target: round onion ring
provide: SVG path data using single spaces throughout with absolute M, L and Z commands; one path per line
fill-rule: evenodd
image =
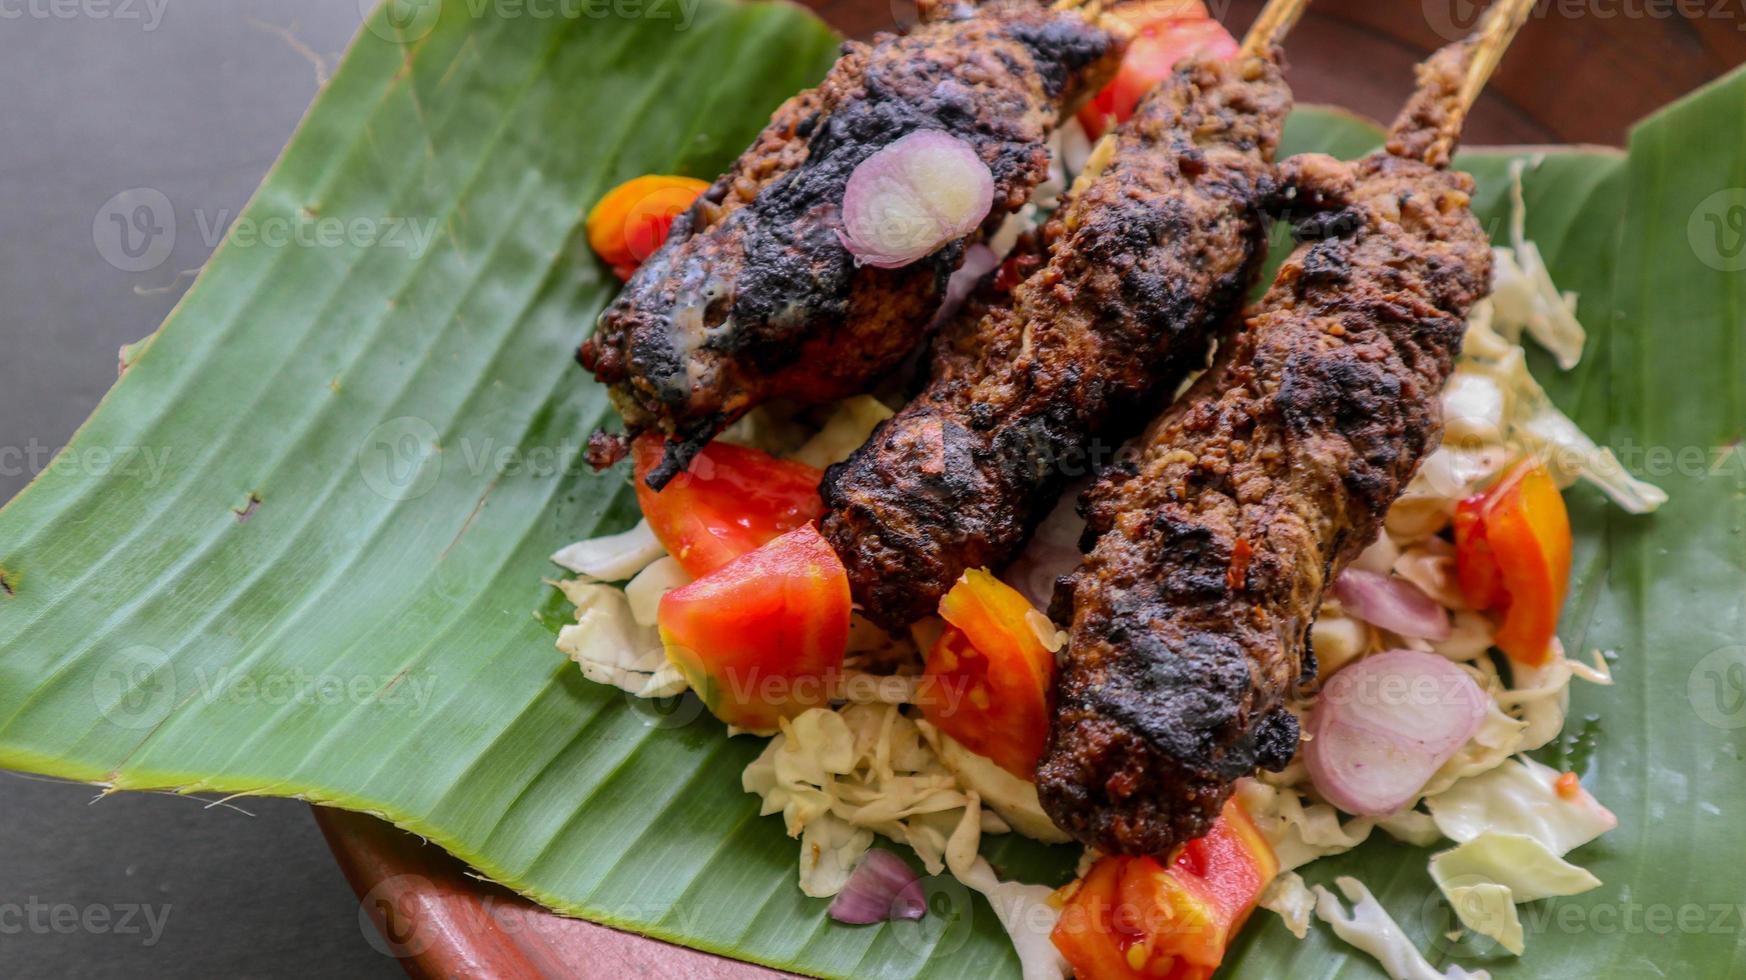
M 1408 650 L 1391 650 L 1358 660 L 1333 675 L 1323 687 L 1313 707 L 1308 728 L 1310 738 L 1303 748 L 1305 763 L 1318 793 L 1341 810 L 1360 816 L 1383 816 L 1405 807 L 1444 763 L 1451 759 L 1484 723 L 1489 698 L 1464 670 L 1437 654 Z
M 994 188 L 993 175 L 970 144 L 944 132 L 920 129 L 876 151 L 858 165 L 848 179 L 842 203 L 840 239 L 860 264 L 896 269 L 914 262 L 976 229 L 992 209 Z

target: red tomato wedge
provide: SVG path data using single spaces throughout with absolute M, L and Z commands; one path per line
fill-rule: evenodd
M 586 217 L 585 226 L 590 246 L 621 280 L 628 280 L 640 263 L 660 247 L 668 236 L 673 219 L 689 208 L 698 196 L 710 186 L 707 182 L 689 177 L 661 175 L 644 175 L 617 185 L 598 201 Z
M 1485 493 L 1462 501 L 1454 518 L 1458 575 L 1465 598 L 1475 609 L 1499 609 L 1504 616 L 1493 642 L 1511 658 L 1528 666 L 1543 666 L 1549 659 L 1561 612 L 1567 596 L 1572 558 L 1572 540 L 1567 510 L 1557 486 L 1543 465 L 1531 459 L 1520 463 Z
M 1211 19 L 1203 3 L 1162 1 L 1118 6 L 1111 12 L 1130 24 L 1136 31 L 1115 77 L 1080 112 L 1078 117 L 1090 138 L 1095 140 L 1108 129 L 1130 118 L 1141 99 L 1172 72 L 1178 62 L 1191 56 L 1229 58 L 1239 50 L 1239 44 L 1218 21 Z
M 1216 971 L 1228 946 L 1279 869 L 1277 857 L 1239 804 L 1231 800 L 1206 836 L 1186 843 L 1174 857 L 1164 862 L 1148 857 L 1105 856 L 1096 863 L 1068 901 L 1051 939 L 1081 980 L 1141 980 L 1147 978 L 1206 980 Z
M 1047 738 L 1055 667 L 1055 657 L 1043 644 L 1032 624 L 1033 605 L 1021 594 L 982 569 L 967 571 L 940 602 L 939 613 L 949 624 L 928 653 L 921 698 L 922 713 L 933 724 L 972 751 L 981 754 L 1020 778 L 1032 781 Z
M 847 574 L 837 555 L 810 522 L 662 597 L 657 618 L 667 658 L 676 665 L 715 716 L 730 724 L 762 731 L 778 728 L 779 720 L 828 703 L 828 679 L 841 668 L 847 645 L 851 604 Z
M 1084 980 L 1145 980 L 1144 975 L 1130 965 L 1126 950 L 1132 945 L 1124 939 L 1125 933 L 1116 932 L 1114 921 L 1120 901 L 1120 887 L 1125 858 L 1107 857 L 1098 861 L 1076 886 L 1051 935 L 1052 943 L 1074 969 L 1075 976 Z
M 662 437 L 646 432 L 633 443 L 636 494 L 642 511 L 658 539 L 693 577 L 702 577 L 788 531 L 817 518 L 824 510 L 818 491 L 823 471 L 799 463 L 778 459 L 761 451 L 718 441 L 705 447 L 687 468 L 659 492 L 649 488 L 644 477 L 662 458 Z

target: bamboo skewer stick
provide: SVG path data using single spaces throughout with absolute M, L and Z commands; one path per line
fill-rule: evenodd
M 1273 46 L 1280 43 L 1300 18 L 1309 0 L 1269 0 L 1247 32 L 1241 45 L 1238 57 L 1253 57 L 1261 54 Z
M 1531 14 L 1535 0 L 1499 0 L 1489 11 L 1473 39 L 1474 49 L 1459 95 L 1459 114 L 1464 117 L 1489 79 L 1512 40 Z
M 1420 65 L 1418 73 L 1419 86 L 1390 129 L 1387 149 L 1393 155 L 1420 159 L 1431 167 L 1445 167 L 1459 139 L 1468 113 L 1516 34 L 1533 9 L 1534 0 L 1499 0 L 1488 10 L 1478 30 L 1461 41 L 1445 46 Z

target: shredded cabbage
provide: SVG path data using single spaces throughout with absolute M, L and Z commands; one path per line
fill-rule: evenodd
M 1560 856 L 1616 827 L 1618 819 L 1580 786 L 1571 798 L 1560 796 L 1554 787 L 1560 773 L 1530 759 L 1518 758 L 1486 773 L 1458 783 L 1443 792 L 1427 798 L 1426 806 L 1443 835 L 1457 842 L 1469 842 L 1489 831 L 1526 836 L 1541 842 L 1552 854 Z
M 620 533 L 581 541 L 564 548 L 551 556 L 551 561 L 588 580 L 599 581 L 618 581 L 629 579 L 666 552 L 646 520 L 640 520 L 636 525 Z
M 1335 895 L 1321 885 L 1313 886 L 1317 897 L 1315 915 L 1328 924 L 1341 939 L 1374 957 L 1393 980 L 1490 980 L 1487 971 L 1468 971 L 1451 964 L 1446 971 L 1438 971 L 1423 957 L 1411 941 L 1364 885 L 1354 878 L 1341 876 L 1334 882 L 1352 906 L 1349 913 Z
M 1537 157 L 1532 160 L 1518 159 L 1510 165 L 1511 201 L 1510 234 L 1512 251 L 1496 250 L 1500 259 L 1498 272 L 1494 273 L 1493 302 L 1506 309 L 1506 320 L 1520 323 L 1539 344 L 1553 354 L 1561 370 L 1571 370 L 1579 362 L 1586 342 L 1586 332 L 1575 316 L 1577 294 L 1558 290 L 1552 280 L 1537 245 L 1525 236 L 1526 209 L 1521 175 L 1529 165 L 1538 166 L 1542 158 Z
M 1521 955 L 1525 950 L 1525 934 L 1515 907 L 1515 901 L 1509 888 L 1491 881 L 1480 880 L 1464 884 L 1438 884 L 1461 924 L 1477 933 L 1492 938 L 1512 954 Z
M 1341 825 L 1338 811 L 1328 803 L 1306 802 L 1306 795 L 1289 786 L 1275 786 L 1260 780 L 1243 780 L 1238 788 L 1243 806 L 1276 853 L 1282 872 L 1292 870 L 1318 858 L 1347 851 L 1366 840 L 1376 824 L 1372 818 L 1355 818 Z
M 869 849 L 874 837 L 871 831 L 857 827 L 826 813 L 809 822 L 802 832 L 799 880 L 802 892 L 813 897 L 831 897 L 841 891 L 862 855 Z
M 972 865 L 956 875 L 963 884 L 983 894 L 988 900 L 1002 926 L 1008 934 L 1020 959 L 1023 980 L 1061 980 L 1069 974 L 1068 965 L 1052 942 L 1050 935 L 1061 913 L 1052 900 L 1053 890 L 1045 886 L 999 881 L 986 859 L 977 856 Z
M 670 590 L 687 584 L 693 580 L 676 558 L 665 555 L 646 566 L 625 584 L 624 593 L 629 602 L 631 612 L 636 622 L 644 626 L 656 626 L 660 600 Z
M 1430 863 L 1432 877 L 1440 884 L 1480 878 L 1502 885 L 1511 891 L 1517 904 L 1549 897 L 1575 895 L 1599 886 L 1601 881 L 1586 870 L 1565 861 L 1537 839 L 1529 836 L 1488 830 L 1469 841 L 1434 855 Z
M 1601 881 L 1583 868 L 1567 863 L 1533 836 L 1487 831 L 1456 847 L 1434 855 L 1430 862 L 1430 874 L 1465 926 L 1498 942 L 1508 951 L 1519 956 L 1525 949 L 1524 933 L 1514 905 L 1549 897 L 1575 895 L 1599 886 Z
M 561 627 L 556 646 L 579 665 L 585 677 L 595 682 L 614 686 L 645 699 L 671 697 L 687 689 L 683 675 L 668 661 L 656 630 L 637 624 L 623 591 L 609 586 L 575 580 L 556 583 L 575 606 L 577 623 Z
M 903 715 L 897 705 L 853 704 L 838 710 L 814 708 L 782 723 L 782 729 L 742 774 L 742 788 L 762 797 L 762 814 L 782 813 L 789 836 L 802 836 L 809 825 L 826 815 L 851 825 L 913 846 L 931 875 L 943 872 L 949 847 L 974 854 L 982 833 L 1005 830 L 1001 823 L 984 824 L 975 794 L 966 792 L 929 747 L 914 721 Z M 828 876 L 815 876 L 811 883 L 816 889 L 829 882 Z M 808 868 L 809 854 L 803 840 L 802 869 Z
M 1059 829 L 1041 808 L 1035 783 L 1018 778 L 985 757 L 971 751 L 923 719 L 917 725 L 944 765 L 951 770 L 966 789 L 979 795 L 982 801 L 997 812 L 1016 832 L 1044 842 L 1063 843 L 1071 840 L 1070 836 Z
M 860 395 L 844 400 L 836 405 L 819 431 L 792 455 L 793 460 L 821 469 L 846 459 L 866 442 L 877 425 L 894 414 L 891 409 L 875 398 L 867 395 Z
M 1306 885 L 1300 875 L 1293 871 L 1285 871 L 1273 880 L 1260 897 L 1258 905 L 1278 914 L 1289 931 L 1298 939 L 1306 938 L 1311 917 L 1316 904 L 1316 898 Z
M 1497 387 L 1506 401 L 1507 441 L 1541 458 L 1557 478 L 1566 484 L 1581 479 L 1588 480 L 1629 513 L 1649 513 L 1667 501 L 1665 492 L 1630 475 L 1611 451 L 1600 447 L 1556 407 L 1529 372 L 1523 349 L 1495 331 L 1491 307 L 1483 300 L 1469 324 L 1464 352 L 1452 383 L 1472 384 L 1475 377 L 1484 378 Z

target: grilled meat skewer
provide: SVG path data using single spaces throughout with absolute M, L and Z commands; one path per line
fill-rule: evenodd
M 1281 164 L 1281 179 L 1297 188 L 1299 204 L 1316 212 L 1297 226 L 1302 240 L 1235 341 L 1152 433 L 1137 466 L 1105 475 L 1080 501 L 1095 547 L 1064 586 L 1071 601 L 1070 653 L 1057 687 L 1057 712 L 1037 783 L 1042 804 L 1058 825 L 1086 843 L 1111 852 L 1156 855 L 1206 832 L 1239 777 L 1288 764 L 1300 737 L 1286 700 L 1295 684 L 1316 674 L 1305 640 L 1328 582 L 1375 538 L 1387 510 L 1442 434 L 1439 395 L 1459 351 L 1469 310 L 1488 290 L 1492 265 L 1488 237 L 1469 209 L 1472 179 L 1445 169 L 1473 92 L 1474 65 L 1489 69 L 1527 0 L 1504 0 L 1479 36 L 1441 50 L 1419 69 L 1419 88 L 1395 124 L 1386 149 L 1349 165 L 1315 154 Z
M 839 237 L 839 208 L 849 176 L 869 155 L 913 131 L 938 130 L 968 141 L 994 175 L 994 205 L 986 229 L 1023 204 L 1048 172 L 1047 138 L 1055 125 L 1114 75 L 1127 35 L 1119 24 L 1066 7 L 1048 8 L 1032 0 L 995 0 L 978 7 L 953 4 L 906 36 L 880 35 L 870 43 L 851 42 L 822 84 L 789 100 L 739 161 L 673 223 L 667 240 L 633 275 L 577 357 L 609 390 L 631 433 L 653 429 L 669 437 L 663 461 L 647 479 L 658 490 L 712 437 L 753 406 L 776 397 L 819 403 L 857 393 L 915 349 L 964 250 L 964 241 L 952 242 L 922 260 L 894 270 L 859 265 Z
M 940 598 L 967 568 L 1002 565 L 1016 554 L 1072 477 L 1091 471 L 1099 448 L 1130 436 L 1206 357 L 1212 337 L 1240 308 L 1266 254 L 1265 200 L 1274 190 L 1270 165 L 1291 100 L 1273 43 L 1302 6 L 1289 0 L 1264 13 L 1262 41 L 1230 61 L 1188 61 L 1141 102 L 1132 118 L 1095 148 L 1067 203 L 1046 226 L 1047 263 L 980 319 L 960 317 L 936 339 L 930 384 L 847 461 L 828 470 L 821 490 L 828 510 L 820 526 L 848 568 L 853 594 L 869 619 L 894 630 L 934 611 Z

